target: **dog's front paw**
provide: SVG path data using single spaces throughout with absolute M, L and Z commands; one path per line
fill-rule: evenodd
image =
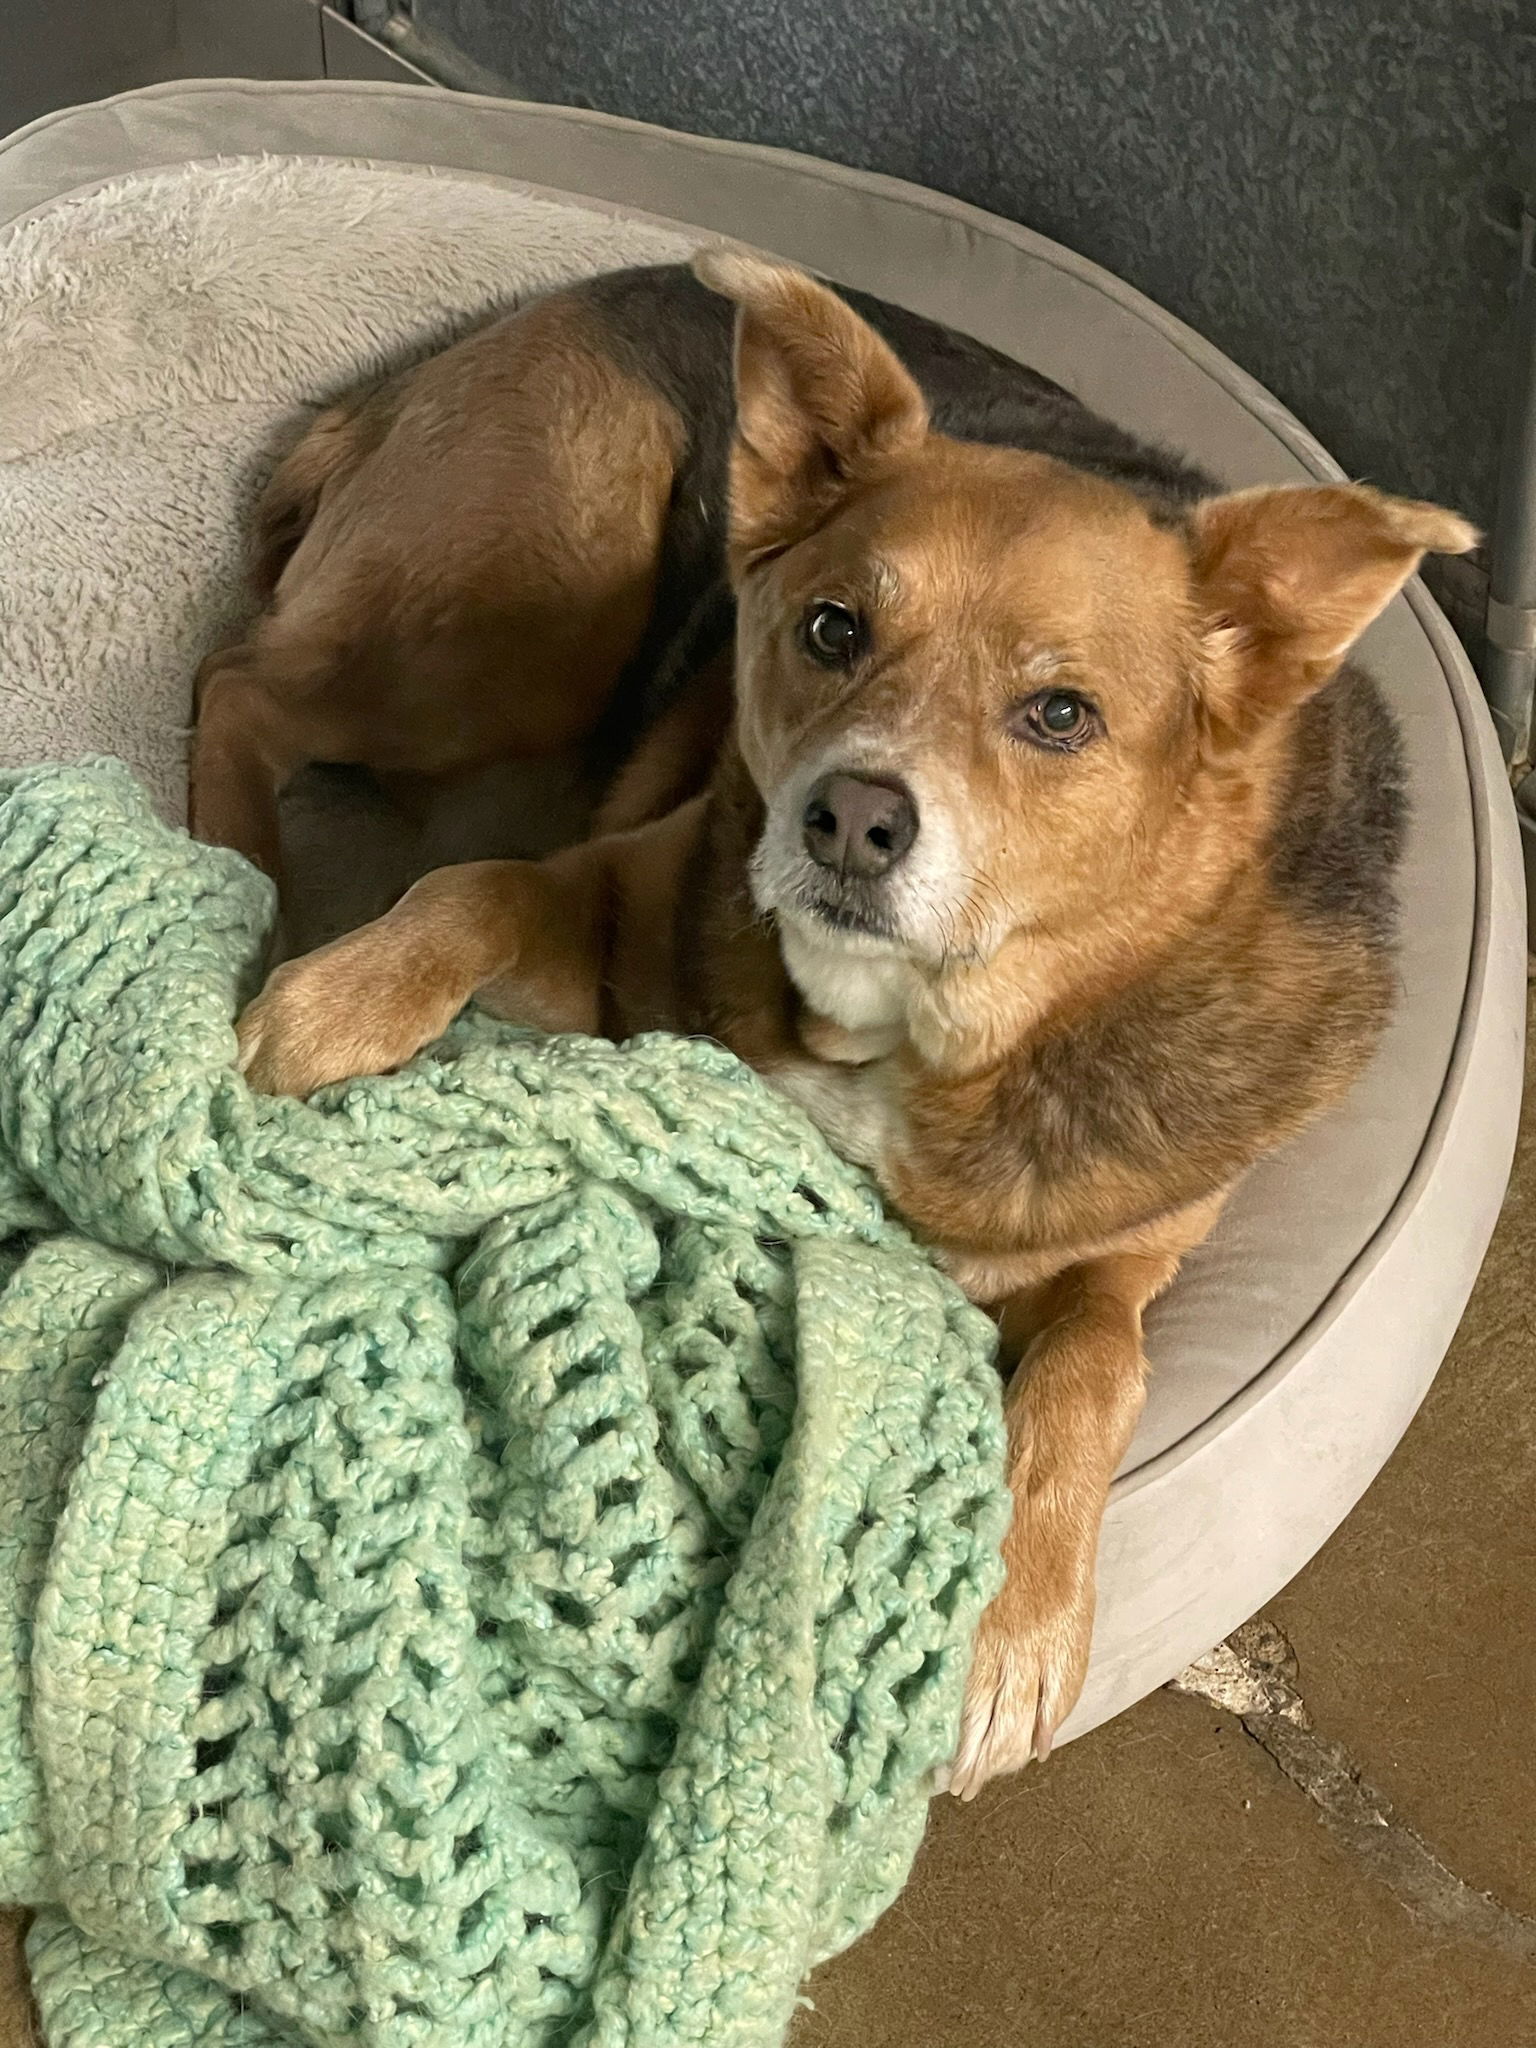
M 367 929 L 278 968 L 238 1021 L 239 1066 L 252 1088 L 264 1093 L 304 1097 L 325 1084 L 364 1074 L 389 1072 L 401 1066 L 446 1029 L 459 1005 L 395 959 L 393 947 L 380 946 Z
M 1091 1572 L 1073 1574 L 1073 1591 L 1050 1598 L 1030 1583 L 1028 1570 L 1011 1576 L 980 1622 L 965 1694 L 959 1744 L 945 1782 L 949 1792 L 970 1801 L 991 1778 L 1018 1770 L 1033 1759 L 1045 1760 L 1055 1734 L 1079 1696 L 1087 1663 L 1094 1608 Z

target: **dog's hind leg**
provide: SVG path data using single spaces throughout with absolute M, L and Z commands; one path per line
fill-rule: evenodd
M 312 524 L 327 486 L 349 475 L 377 445 L 387 431 L 400 402 L 404 381 L 396 379 L 386 385 L 355 393 L 322 411 L 278 464 L 262 492 L 256 508 L 251 576 L 253 588 L 263 602 L 270 602 L 287 565 Z
M 282 887 L 282 857 L 278 805 L 284 786 L 315 756 L 305 744 L 301 724 L 263 679 L 259 649 L 239 646 L 209 656 L 200 669 L 196 685 L 196 725 L 192 741 L 189 783 L 189 825 L 195 837 L 240 851 Z

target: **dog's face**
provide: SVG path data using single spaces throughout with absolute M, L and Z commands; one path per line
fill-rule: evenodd
M 1186 549 L 1128 494 L 1040 457 L 928 439 L 883 477 L 851 495 L 824 527 L 743 575 L 739 591 L 738 741 L 769 812 L 753 872 L 760 906 L 869 950 L 894 950 L 931 964 L 989 957 L 1014 929 L 1069 926 L 1146 854 L 1187 784 L 1196 742 L 1194 676 L 1199 653 L 1187 597 Z
M 1263 754 L 1279 720 L 1334 673 L 1350 643 L 1413 570 L 1425 546 L 1465 548 L 1475 537 L 1454 515 L 1347 487 L 1244 493 L 1207 501 L 1184 528 L 1161 523 L 1133 493 L 1043 456 L 952 441 L 930 432 L 922 396 L 893 354 L 841 300 L 799 273 L 731 254 L 703 259 L 701 274 L 738 301 L 738 437 L 732 460 L 731 556 L 738 601 L 737 740 L 768 811 L 752 874 L 758 905 L 811 939 L 930 966 L 988 960 L 1017 931 L 1065 936 L 1134 894 L 1138 879 L 1176 888 L 1193 807 L 1218 830 L 1223 793 Z

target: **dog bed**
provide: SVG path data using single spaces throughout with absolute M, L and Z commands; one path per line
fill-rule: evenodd
M 199 656 L 239 624 L 241 527 L 261 475 L 313 406 L 363 374 L 431 348 L 491 305 L 584 269 L 673 256 L 716 233 L 743 239 L 954 324 L 1034 365 L 1129 427 L 1177 446 L 1235 486 L 1336 477 L 1339 469 L 1280 405 L 1200 338 L 1099 269 L 1023 229 L 911 186 L 772 151 L 685 137 L 599 116 L 390 85 L 224 83 L 167 86 L 44 119 L 0 149 L 0 737 L 0 765 L 83 750 L 119 754 L 178 815 L 190 676 Z M 1475 682 L 1444 620 L 1416 585 L 1373 628 L 1362 647 L 1402 719 L 1411 776 L 1412 826 L 1403 877 L 1402 1002 L 1375 1064 L 1345 1107 L 1254 1172 L 1148 1327 L 1154 1369 L 1145 1416 L 1116 1482 L 1104 1528 L 1093 1664 L 1066 1737 L 1091 1727 L 1171 1675 L 1269 1598 L 1335 1528 L 1386 1458 L 1422 1398 L 1453 1332 L 1496 1217 L 1513 1148 L 1524 1006 L 1524 911 L 1512 806 Z M 309 793 L 315 930 L 365 910 L 405 872 L 391 824 L 375 806 L 334 782 Z

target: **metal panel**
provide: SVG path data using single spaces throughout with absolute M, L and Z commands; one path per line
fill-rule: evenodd
M 319 9 L 325 76 L 333 78 L 411 82 L 431 84 L 436 82 L 431 76 L 391 50 L 329 7 Z

